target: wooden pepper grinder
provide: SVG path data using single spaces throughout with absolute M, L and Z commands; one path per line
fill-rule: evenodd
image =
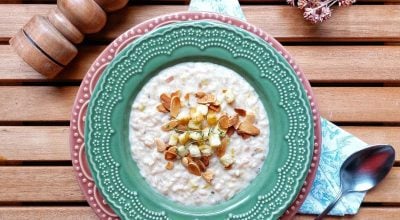
M 105 12 L 111 12 L 119 9 L 123 7 L 127 4 L 128 0 L 57 0 L 57 8 L 52 9 L 46 17 L 38 15 L 32 17 L 28 23 L 10 40 L 10 44 L 22 59 L 40 73 L 50 78 L 55 76 L 77 55 L 78 51 L 74 44 L 78 44 L 82 42 L 84 38 L 84 34 L 95 33 L 101 30 L 105 25 L 107 18 Z

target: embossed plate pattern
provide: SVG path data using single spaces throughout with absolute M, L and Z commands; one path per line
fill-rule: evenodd
M 283 218 L 289 218 L 293 216 L 304 200 L 307 194 L 312 181 L 318 164 L 320 140 L 320 130 L 319 115 L 315 105 L 313 98 L 311 89 L 301 70 L 290 56 L 278 42 L 256 27 L 247 23 L 225 16 L 213 13 L 194 13 L 182 12 L 173 14 L 165 15 L 149 20 L 129 30 L 116 39 L 113 43 L 108 46 L 93 64 L 86 75 L 78 92 L 73 108 L 70 127 L 71 131 L 70 136 L 71 156 L 73 160 L 73 165 L 76 172 L 79 183 L 88 202 L 98 216 L 103 219 L 113 219 L 117 217 L 104 201 L 92 179 L 90 171 L 87 166 L 83 142 L 84 138 L 84 121 L 88 102 L 99 77 L 107 66 L 123 48 L 131 42 L 145 33 L 164 25 L 181 21 L 192 20 L 201 20 L 203 19 L 219 21 L 234 25 L 250 32 L 256 35 L 264 40 L 277 50 L 289 63 L 296 72 L 296 74 L 309 95 L 308 97 L 313 109 L 315 132 L 313 159 L 311 165 L 307 178 L 303 185 L 302 189 L 295 200 L 282 217 Z
M 130 219 L 140 217 L 144 219 L 178 219 L 197 218 L 230 219 L 279 218 L 295 199 L 307 174 L 312 158 L 314 139 L 313 117 L 311 107 L 306 93 L 289 63 L 270 46 L 260 39 L 236 27 L 220 23 L 191 21 L 178 23 L 160 28 L 142 37 L 124 49 L 107 68 L 100 79 L 89 104 L 86 126 L 85 144 L 90 167 L 97 185 L 108 202 L 119 215 L 125 219 Z M 151 76 L 164 67 L 187 60 L 204 60 L 225 65 L 236 70 L 251 83 L 258 93 L 269 115 L 270 127 L 270 149 L 260 174 L 248 187 L 229 200 L 220 204 L 204 207 L 193 207 L 177 204 L 158 194 L 150 187 L 140 175 L 137 166 L 131 158 L 128 137 L 128 123 L 132 101 L 141 88 Z

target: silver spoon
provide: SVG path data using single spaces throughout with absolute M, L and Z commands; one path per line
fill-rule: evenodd
M 340 191 L 336 197 L 329 205 L 315 220 L 321 220 L 324 216 L 328 214 L 340 199 L 344 195 L 351 192 L 364 192 L 376 186 L 387 174 L 393 166 L 395 156 L 395 152 L 392 146 L 388 145 L 374 145 L 354 153 L 344 161 L 340 169 Z

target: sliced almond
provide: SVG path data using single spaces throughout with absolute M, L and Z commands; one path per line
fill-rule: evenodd
M 255 120 L 255 114 L 253 112 L 249 112 L 249 114 L 248 112 L 244 120 L 244 121 L 250 123 L 250 124 L 254 124 Z
M 157 147 L 157 151 L 160 152 L 164 152 L 167 148 L 167 144 L 159 138 L 156 138 L 155 141 L 155 143 Z
M 241 133 L 242 134 L 238 134 L 243 138 L 241 139 L 245 140 L 251 137 L 251 136 L 247 134 Z
M 185 132 L 183 131 L 187 131 L 188 128 L 187 125 L 179 124 L 176 128 L 177 130 Z
M 214 175 L 211 171 L 207 171 L 201 174 L 201 175 L 206 182 L 211 184 L 212 181 L 214 177 Z
M 218 125 L 220 126 L 218 127 L 224 130 L 227 130 L 230 126 L 228 125 L 230 125 L 229 121 L 229 117 L 226 115 L 222 115 L 219 119 Z
M 192 174 L 196 175 L 197 176 L 201 176 L 201 171 L 198 165 L 194 162 L 189 162 L 188 164 L 188 168 L 187 166 L 189 172 Z
M 215 149 L 216 156 L 220 158 L 225 155 L 227 147 L 229 143 L 229 138 L 225 136 L 221 141 L 221 145 Z
M 238 133 L 241 134 L 245 134 L 253 136 L 255 136 L 259 135 L 260 131 L 259 129 L 252 124 L 247 121 L 243 121 L 238 128 Z
M 174 160 L 177 158 L 177 154 L 171 151 L 167 150 L 166 152 L 165 150 L 164 157 L 165 155 L 165 160 L 173 161 Z
M 240 116 L 245 117 L 246 115 L 246 110 L 239 108 L 234 108 L 234 111 L 240 115 Z
M 165 167 L 166 167 L 167 170 L 172 170 L 174 166 L 174 163 L 172 161 L 168 161 Z
M 189 162 L 191 162 L 191 159 L 188 157 L 183 157 L 181 160 L 182 164 L 186 167 L 188 166 Z
M 235 128 L 233 127 L 229 127 L 226 134 L 229 138 L 230 137 L 234 134 L 235 130 Z
M 215 95 L 211 94 L 207 94 L 202 97 L 197 99 L 197 102 L 200 104 L 207 104 L 214 103 L 216 102 L 216 98 Z
M 167 113 L 168 111 L 164 106 L 163 104 L 158 104 L 160 105 L 156 105 L 158 106 L 156 107 L 159 112 L 163 113 Z
M 236 115 L 234 116 L 229 117 L 229 127 L 231 127 L 237 125 L 239 122 L 239 116 L 238 114 L 234 114 Z
M 176 97 L 180 97 L 181 95 L 181 91 L 179 90 L 174 91 L 176 92 L 171 93 L 171 98 Z
M 202 161 L 203 160 L 198 159 L 194 159 L 194 161 L 199 167 L 202 173 L 203 172 L 205 171 L 207 167 L 205 165 Z
M 170 109 L 171 98 L 168 94 L 164 93 L 163 92 L 160 96 L 160 100 L 162 105 L 168 110 Z
M 205 96 L 207 94 L 204 92 L 200 91 L 196 93 L 195 94 L 196 99 L 197 98 L 201 98 Z
M 172 96 L 171 102 L 170 105 L 170 113 L 171 117 L 176 118 L 179 113 L 181 106 L 180 98 L 177 96 Z
M 215 112 L 220 112 L 221 110 L 221 106 L 220 105 L 216 105 L 210 104 L 209 107 L 209 109 Z
M 173 129 L 178 126 L 179 122 L 176 120 L 172 120 L 168 122 L 163 125 L 161 126 L 163 127 L 161 127 L 163 131 L 169 131 Z
M 207 168 L 209 165 L 210 156 L 202 156 L 200 159 Z

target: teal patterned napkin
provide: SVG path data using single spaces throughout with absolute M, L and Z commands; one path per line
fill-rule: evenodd
M 339 179 L 339 171 L 342 164 L 347 157 L 353 153 L 363 148 L 367 147 L 367 144 L 323 118 L 321 119 L 322 129 L 322 147 L 320 161 L 314 181 L 310 192 L 300 209 L 299 212 L 305 214 L 320 214 L 335 197 L 340 188 Z M 215 12 L 235 17 L 245 21 L 245 17 L 240 7 L 238 0 L 191 0 L 189 8 L 189 11 L 208 11 Z M 356 214 L 366 193 L 351 193 L 346 195 L 339 201 L 335 207 L 329 214 L 334 215 Z
M 238 0 L 191 0 L 189 7 L 189 11 L 207 11 L 219 13 L 238 18 L 239 19 L 244 21 L 246 20 L 239 3 Z
M 320 214 L 329 204 L 335 197 L 339 191 L 340 186 L 339 177 L 339 170 L 345 159 L 353 153 L 362 149 L 368 146 L 367 144 L 359 139 L 323 118 L 321 118 L 322 136 L 322 144 L 320 162 L 317 171 L 316 176 L 310 191 L 299 211 L 300 213 L 309 214 Z M 366 193 L 349 193 L 341 199 L 330 213 L 332 215 L 356 214 Z

